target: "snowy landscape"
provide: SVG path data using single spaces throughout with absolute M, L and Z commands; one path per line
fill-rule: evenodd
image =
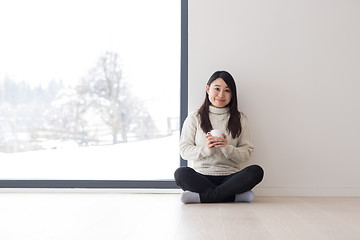
M 180 160 L 178 151 L 180 99 L 180 14 L 178 1 L 74 1 L 49 2 L 20 0 L 0 2 L 0 28 L 5 37 L 0 47 L 0 179 L 49 180 L 140 180 L 173 179 L 173 172 L 179 165 Z M 156 5 L 163 6 L 156 14 L 148 10 Z
M 113 145 L 101 146 L 78 147 L 71 145 L 65 146 L 61 149 L 54 149 L 33 151 L 16 153 L 0 153 L 0 175 L 2 180 L 24 179 L 29 180 L 158 180 L 173 179 L 174 170 L 179 166 L 179 153 L 178 148 L 179 136 L 178 132 L 170 136 L 156 139 L 133 142 L 121 143 Z

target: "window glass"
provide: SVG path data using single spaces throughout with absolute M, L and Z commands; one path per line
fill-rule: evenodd
M 179 166 L 178 142 L 179 136 L 180 88 L 180 1 L 157 0 L 153 1 L 142 0 L 44 1 L 11 0 L 0 2 L 0 26 L 1 32 L 0 51 L 0 179 L 39 179 L 144 180 L 173 179 L 173 171 Z

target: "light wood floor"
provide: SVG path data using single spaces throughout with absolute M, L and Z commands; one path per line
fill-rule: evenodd
M 134 239 L 174 239 L 183 240 L 202 239 L 206 240 L 239 239 L 249 240 L 256 239 L 292 240 L 296 239 L 317 240 L 326 239 L 343 240 L 360 239 L 360 198 L 340 197 L 256 197 L 252 203 L 209 204 L 199 204 L 185 205 L 179 202 L 179 194 L 137 194 L 99 193 L 0 193 L 0 239 L 9 240 L 18 239 L 25 240 L 66 240 L 70 239 L 103 240 L 119 239 L 123 240 Z

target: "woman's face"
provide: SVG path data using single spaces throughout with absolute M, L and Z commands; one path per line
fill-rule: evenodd
M 209 96 L 209 100 L 212 106 L 216 107 L 221 108 L 225 107 L 230 103 L 232 95 L 230 89 L 227 85 L 223 79 L 219 78 L 215 80 L 210 84 L 210 88 L 207 84 L 206 88 L 206 92 L 207 92 Z

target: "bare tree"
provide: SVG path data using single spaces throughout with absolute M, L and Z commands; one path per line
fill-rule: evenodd
M 114 144 L 118 143 L 118 134 L 121 134 L 122 140 L 123 142 L 127 142 L 127 134 L 131 121 L 137 114 L 138 105 L 136 99 L 131 94 L 123 76 L 122 67 L 120 63 L 120 58 L 118 54 L 114 52 L 107 52 L 99 58 L 96 66 L 89 73 L 87 77 L 83 79 L 82 87 L 78 88 L 82 90 L 81 94 L 86 94 L 90 96 L 91 105 L 96 108 L 98 113 L 105 124 L 110 127 Z

